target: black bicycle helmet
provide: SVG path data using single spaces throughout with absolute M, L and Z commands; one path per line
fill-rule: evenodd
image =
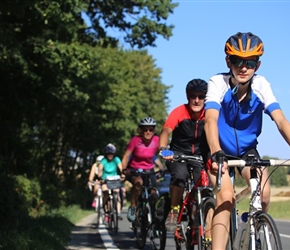
M 116 148 L 113 144 L 109 143 L 105 148 L 105 151 L 104 149 L 105 154 L 115 154 L 116 152 Z
M 191 90 L 194 91 L 208 92 L 207 91 L 208 86 L 207 82 L 201 79 L 194 79 L 190 81 L 189 81 L 186 87 L 186 90 L 187 92 Z
M 225 45 L 225 53 L 229 56 L 236 56 L 244 58 L 244 57 L 257 56 L 262 56 L 264 52 L 264 46 L 262 41 L 259 37 L 255 35 L 250 32 L 244 33 L 239 32 L 234 35 L 228 38 Z
M 144 117 L 146 118 L 142 118 L 139 123 L 139 126 L 156 126 L 156 121 L 151 117 Z

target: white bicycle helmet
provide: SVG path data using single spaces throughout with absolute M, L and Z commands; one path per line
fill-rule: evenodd
M 99 155 L 96 160 L 96 161 L 100 162 L 104 157 L 103 155 Z
M 151 117 L 145 117 L 144 119 L 143 117 L 139 123 L 139 127 L 142 126 L 156 126 L 156 121 Z

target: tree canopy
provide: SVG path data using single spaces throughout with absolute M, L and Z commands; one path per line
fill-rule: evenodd
M 171 35 L 172 26 L 166 25 L 165 21 L 176 5 L 168 1 L 125 1 L 49 0 L 31 0 L 25 1 L 11 0 L 0 2 L 0 72 L 1 76 L 0 93 L 0 167 L 3 177 L 21 175 L 38 179 L 43 189 L 42 195 L 49 190 L 56 190 L 55 194 L 58 198 L 63 189 L 84 188 L 83 181 L 87 179 L 87 172 L 97 153 L 101 153 L 105 145 L 110 142 L 117 146 L 119 156 L 121 156 L 129 139 L 136 133 L 137 123 L 142 117 L 150 115 L 156 119 L 160 128 L 166 117 L 168 104 L 167 94 L 170 87 L 162 82 L 160 68 L 156 67 L 155 61 L 144 48 L 148 46 L 154 46 L 155 39 L 160 35 L 168 39 Z M 116 28 L 125 33 L 125 39 L 132 47 L 137 46 L 143 50 L 123 49 L 118 42 L 118 38 L 107 34 L 110 28 Z M 87 27 L 81 16 L 85 11 L 92 21 L 92 27 Z

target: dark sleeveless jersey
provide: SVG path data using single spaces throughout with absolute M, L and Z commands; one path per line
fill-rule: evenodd
M 209 150 L 205 134 L 204 127 L 204 123 L 205 113 L 203 109 L 198 120 L 191 119 L 191 112 L 192 112 L 189 108 L 187 104 L 182 104 L 184 105 L 179 106 L 172 111 L 169 115 L 163 127 L 169 127 L 173 130 L 172 135 L 170 146 L 171 150 L 180 152 L 187 155 L 202 155 L 205 160 Z

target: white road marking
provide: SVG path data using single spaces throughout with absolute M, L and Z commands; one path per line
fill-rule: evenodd
M 282 234 L 280 234 L 281 237 L 290 238 L 290 235 Z
M 106 249 L 109 250 L 120 250 L 115 244 L 111 237 L 110 236 L 104 224 L 100 224 L 98 229 L 99 231 L 99 233 Z

